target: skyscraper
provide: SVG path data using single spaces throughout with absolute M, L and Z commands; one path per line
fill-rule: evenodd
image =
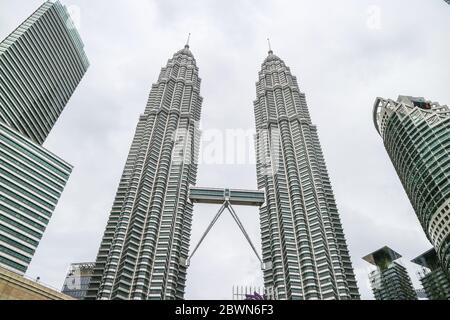
M 71 264 L 62 289 L 61 292 L 76 299 L 82 300 L 86 295 L 89 286 L 90 280 L 94 270 L 95 263 L 87 262 L 89 263 L 75 263 Z
M 376 98 L 373 115 L 375 126 L 382 138 L 386 149 L 425 233 L 434 247 L 441 262 L 444 271 L 450 274 L 450 108 L 420 98 L 405 96 L 400 96 L 397 101 L 380 98 Z
M 200 96 L 200 80 L 194 56 L 187 45 L 175 54 L 162 69 L 157 82 L 152 87 L 145 111 L 140 117 L 128 157 L 97 257 L 95 268 L 86 299 L 183 299 L 184 293 L 192 214 L 192 205 L 188 200 L 189 185 L 194 184 L 196 180 L 198 148 L 199 141 L 197 124 L 200 119 L 202 100 Z
M 21 274 L 25 273 L 72 170 L 72 166 L 59 158 L 41 146 L 88 67 L 88 62 L 84 52 L 82 43 L 65 8 L 59 2 L 55 3 L 48 1 L 41 6 L 0 44 L 0 265 Z
M 266 203 L 260 210 L 263 257 L 264 263 L 269 267 L 264 270 L 264 280 L 266 288 L 274 288 L 280 299 L 359 299 L 359 293 L 339 216 L 319 140 L 316 127 L 311 121 L 304 93 L 300 92 L 296 78 L 282 60 L 271 51 L 263 63 L 256 86 L 257 96 L 254 105 L 257 132 L 256 137 L 257 167 L 258 188 L 266 191 Z
M 420 280 L 427 296 L 431 300 L 450 300 L 450 279 L 442 269 L 438 258 L 434 247 L 411 261 L 421 266 L 422 270 L 419 272 Z
M 4 40 L 0 44 L 0 121 L 39 144 L 43 143 L 88 68 L 89 64 L 83 48 L 83 44 L 73 23 L 65 7 L 61 3 L 48 1 L 43 4 L 27 19 Z
M 19 133 L 0 122 L 0 265 L 21 274 L 25 273 L 48 223 L 71 172 L 71 166 L 42 147 L 25 138 Z
M 417 300 L 417 295 L 414 289 L 410 278 L 405 267 L 395 261 L 402 256 L 390 248 L 386 246 L 364 257 L 363 259 L 368 262 L 377 267 L 377 269 L 370 273 L 369 277 L 374 296 L 376 300 Z

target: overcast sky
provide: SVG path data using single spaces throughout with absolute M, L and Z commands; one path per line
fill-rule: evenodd
M 442 0 L 300 0 L 227 1 L 69 0 L 63 1 L 70 9 L 79 28 L 91 65 L 44 146 L 73 165 L 74 170 L 30 266 L 27 274 L 59 289 L 62 285 L 70 262 L 94 261 L 140 113 L 144 110 L 150 88 L 170 56 L 184 46 L 188 32 L 192 32 L 191 49 L 196 58 L 202 80 L 201 94 L 204 98 L 201 130 L 254 129 L 253 104 L 257 74 L 267 53 L 266 37 L 270 36 L 274 52 L 284 60 L 298 78 L 301 91 L 305 92 L 313 121 L 317 126 L 362 297 L 373 299 L 367 278 L 370 267 L 361 257 L 386 244 L 401 253 L 415 285 L 419 287 L 414 265 L 407 262 L 431 247 L 424 234 L 373 124 L 372 109 L 376 96 L 396 99 L 399 94 L 421 96 L 445 104 L 450 103 L 450 7 Z M 224 214 L 195 256 L 188 271 L 186 299 L 230 299 L 232 285 L 262 285 L 262 276 L 257 259 L 229 215 Z M 252 163 L 242 164 L 201 164 L 196 185 L 255 189 L 257 171 Z M 35 0 L 0 0 L 0 39 L 4 38 L 44 1 Z M 216 206 L 196 205 L 194 215 L 191 249 L 217 210 Z M 258 209 L 238 207 L 237 212 L 260 251 Z

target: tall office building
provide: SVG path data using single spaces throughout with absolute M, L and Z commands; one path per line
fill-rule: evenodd
M 419 271 L 420 280 L 428 299 L 433 300 L 450 300 L 450 279 L 442 269 L 434 247 L 411 261 L 422 267 L 422 271 Z
M 97 257 L 95 268 L 86 299 L 183 299 L 184 293 L 193 205 L 188 200 L 189 185 L 195 184 L 196 178 L 199 140 L 197 124 L 200 119 L 202 100 L 199 94 L 200 88 L 200 81 L 194 57 L 187 44 L 185 48 L 175 53 L 162 70 L 157 81 L 152 87 L 144 114 L 140 117 L 128 157 Z
M 21 274 L 25 273 L 72 170 L 71 166 L 41 146 L 86 70 L 88 65 L 81 41 L 73 25 L 65 8 L 59 3 L 46 2 L 27 19 L 0 44 L 0 265 Z
M 87 262 L 89 263 L 75 263 L 71 264 L 62 288 L 61 292 L 76 299 L 81 300 L 85 297 L 89 286 L 90 280 L 93 274 L 95 263 Z
M 420 98 L 405 96 L 400 96 L 397 101 L 380 98 L 376 99 L 373 112 L 375 126 L 382 138 L 387 151 L 419 220 L 428 238 L 433 245 L 440 259 L 444 271 L 450 275 L 450 108 Z
M 364 260 L 376 266 L 376 270 L 370 273 L 369 277 L 374 296 L 376 300 L 417 300 L 417 295 L 414 289 L 410 278 L 405 267 L 394 260 L 401 258 L 401 255 L 386 246 L 364 257 Z
M 296 78 L 282 60 L 271 51 L 263 63 L 256 86 L 257 96 L 254 105 L 257 132 L 256 137 L 257 167 L 258 188 L 266 191 L 266 202 L 260 210 L 263 258 L 265 264 L 264 279 L 266 288 L 274 288 L 280 299 L 359 299 L 359 293 L 352 265 L 321 148 L 316 127 L 311 121 L 304 93 L 300 92 Z
M 83 49 L 83 44 L 71 19 L 65 7 L 61 3 L 48 1 L 43 4 L 27 19 L 4 40 L 0 44 L 0 121 L 39 144 L 43 143 L 88 68 L 89 64 Z
M 71 172 L 72 167 L 67 163 L 45 149 L 29 140 L 14 130 L 0 122 L 0 265 L 21 274 L 25 273 L 48 223 Z

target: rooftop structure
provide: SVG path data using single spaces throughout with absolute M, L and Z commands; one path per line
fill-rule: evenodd
M 377 269 L 370 273 L 369 278 L 375 299 L 378 300 L 417 300 L 417 295 L 410 278 L 405 267 L 395 261 L 401 257 L 401 255 L 392 249 L 386 246 L 385 246 L 362 258 L 366 261 L 377 267 Z
M 423 287 L 425 292 L 427 296 L 430 300 L 450 300 L 450 280 L 447 274 L 441 269 L 441 264 L 434 248 L 433 248 L 412 260 L 412 262 L 422 267 L 422 269 L 418 274 Z

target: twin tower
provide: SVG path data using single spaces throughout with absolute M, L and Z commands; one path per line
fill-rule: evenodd
M 200 138 L 197 124 L 200 120 L 202 103 L 199 73 L 194 56 L 187 45 L 181 50 L 176 52 L 161 71 L 158 80 L 152 87 L 145 111 L 140 117 L 96 260 L 95 268 L 86 299 L 183 299 L 189 256 L 189 248 L 194 201 L 190 197 L 190 191 L 195 189 Z M 257 178 L 258 189 L 265 196 L 260 204 L 260 219 L 262 243 L 262 257 L 265 287 L 275 291 L 279 299 L 359 299 L 358 288 L 315 125 L 311 121 L 304 93 L 300 92 L 297 81 L 283 61 L 270 50 L 262 65 L 256 88 L 257 97 L 254 103 L 256 128 Z

